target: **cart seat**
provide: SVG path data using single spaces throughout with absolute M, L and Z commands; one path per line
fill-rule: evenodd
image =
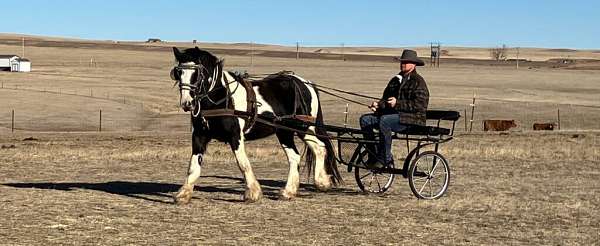
M 396 133 L 398 134 L 419 135 L 427 135 L 431 136 L 444 135 L 448 135 L 452 132 L 450 129 L 434 126 L 410 125 L 407 129 Z M 456 111 L 431 110 L 430 110 L 429 109 L 426 113 L 427 120 L 448 121 L 457 121 L 460 117 L 460 113 Z
M 460 113 L 456 111 L 452 111 L 432 110 L 428 110 L 426 113 L 427 120 L 440 120 L 457 121 L 460 117 Z
M 429 126 L 411 125 L 406 129 L 402 131 L 396 132 L 398 134 L 419 135 L 427 135 L 431 136 L 444 135 L 449 135 L 451 131 L 450 129 L 433 126 Z

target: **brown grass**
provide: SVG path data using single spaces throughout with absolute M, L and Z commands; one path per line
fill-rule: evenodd
M 591 133 L 574 135 L 521 134 L 507 135 L 462 135 L 441 150 L 452 163 L 452 183 L 446 197 L 435 201 L 419 201 L 413 197 L 405 180 L 399 177 L 386 196 L 361 195 L 350 174 L 345 175 L 346 184 L 329 193 L 318 193 L 309 185 L 302 185 L 299 198 L 292 201 L 275 201 L 287 172 L 283 154 L 276 146 L 273 139 L 252 142 L 248 148 L 255 171 L 262 184 L 266 197 L 262 202 L 250 205 L 239 203 L 243 189 L 239 172 L 225 146 L 213 143 L 191 205 L 178 207 L 169 202 L 184 177 L 189 150 L 187 134 L 36 134 L 37 141 L 22 141 L 27 135 L 15 135 L 2 138 L 1 145 L 16 145 L 14 148 L 0 150 L 0 192 L 0 216 L 5 220 L 0 227 L 0 234 L 8 244 L 67 243 L 121 244 L 224 243 L 282 244 L 433 244 L 588 244 L 598 240 L 600 200 L 592 194 L 600 188 L 597 181 L 600 173 L 593 171 L 600 162 L 598 150 L 600 135 Z M 397 143 L 399 150 L 404 145 Z

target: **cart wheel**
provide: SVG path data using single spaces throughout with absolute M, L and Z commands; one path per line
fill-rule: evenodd
M 417 198 L 424 199 L 436 199 L 442 196 L 447 190 L 450 180 L 450 169 L 447 160 L 439 153 L 432 151 L 426 151 L 417 156 L 412 162 L 408 174 L 409 185 L 412 191 Z
M 355 178 L 357 183 L 359 187 L 363 192 L 376 193 L 383 193 L 388 190 L 391 186 L 395 178 L 395 174 L 388 173 L 384 173 L 380 171 L 373 170 L 367 169 L 360 167 L 355 167 Z M 357 162 L 360 166 L 364 166 L 368 158 L 368 154 L 366 150 L 362 152 L 357 160 Z M 389 168 L 394 168 L 393 163 Z

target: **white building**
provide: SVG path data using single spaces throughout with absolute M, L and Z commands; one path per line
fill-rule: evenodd
M 30 60 L 23 58 L 18 57 L 20 56 L 14 55 L 0 55 L 0 71 L 22 72 L 30 72 L 31 70 L 31 64 Z

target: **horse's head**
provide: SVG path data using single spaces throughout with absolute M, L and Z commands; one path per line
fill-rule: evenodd
M 173 46 L 174 55 L 177 61 L 177 65 L 171 70 L 171 78 L 176 81 L 180 89 L 180 105 L 185 112 L 195 109 L 202 97 L 207 96 L 215 87 L 220 79 L 222 68 L 222 61 L 212 54 L 197 47 L 187 49 L 182 52 L 177 48 Z

